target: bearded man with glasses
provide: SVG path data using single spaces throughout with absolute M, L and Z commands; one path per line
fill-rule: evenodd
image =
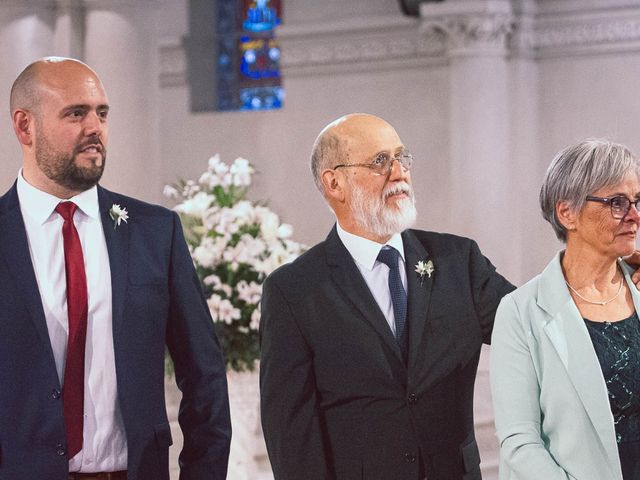
M 372 480 L 480 480 L 479 454 L 473 428 L 473 390 L 481 344 L 489 342 L 495 312 L 501 298 L 515 288 L 485 258 L 474 241 L 457 236 L 409 229 L 417 218 L 411 179 L 412 157 L 391 125 L 373 115 L 351 114 L 334 121 L 321 132 L 313 148 L 311 166 L 315 182 L 338 220 L 326 239 L 294 262 L 275 271 L 264 283 L 261 326 L 261 383 L 262 423 L 275 478 L 287 480 Z

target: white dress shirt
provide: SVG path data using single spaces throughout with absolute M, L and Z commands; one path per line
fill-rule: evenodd
M 108 253 L 99 211 L 97 188 L 94 187 L 70 199 L 78 206 L 74 216 L 74 221 L 82 247 L 87 281 L 88 303 L 88 318 L 85 359 L 83 449 L 69 461 L 69 471 L 74 472 L 93 472 L 126 470 L 127 460 L 126 436 L 118 403 L 112 325 L 112 302 L 111 279 Z M 63 218 L 54 210 L 61 199 L 39 190 L 26 182 L 20 170 L 17 185 L 20 208 L 25 224 L 31 258 L 41 298 L 59 380 L 63 383 L 68 331 L 68 322 L 63 238 L 62 233 Z
M 405 265 L 405 257 L 402 239 L 399 233 L 392 236 L 386 244 L 381 244 L 347 232 L 337 223 L 337 232 L 340 239 L 353 258 L 368 287 L 385 317 L 394 335 L 396 330 L 393 306 L 389 289 L 388 279 L 390 270 L 387 265 L 376 260 L 381 248 L 387 245 L 396 249 L 400 254 L 398 259 L 400 275 L 405 292 L 407 292 L 407 279 Z

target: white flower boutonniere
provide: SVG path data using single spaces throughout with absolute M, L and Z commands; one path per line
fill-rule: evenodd
M 430 260 L 426 262 L 421 260 L 415 266 L 415 272 L 420 276 L 421 284 L 423 283 L 425 274 L 430 279 L 432 274 L 435 270 L 435 268 L 432 261 Z
M 120 225 L 123 220 L 126 224 L 129 217 L 126 208 L 121 207 L 119 204 L 113 204 L 110 210 L 109 209 L 109 214 L 111 218 L 114 222 L 114 229 Z

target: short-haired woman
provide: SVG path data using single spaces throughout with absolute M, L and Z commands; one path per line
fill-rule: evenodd
M 537 480 L 571 479 L 584 480 L 640 480 L 640 323 L 638 317 L 640 295 L 631 282 L 630 269 L 619 259 L 634 252 L 640 220 L 640 163 L 625 146 L 602 140 L 588 140 L 559 151 L 548 169 L 540 194 L 543 215 L 566 246 L 549 264 L 542 273 L 503 299 L 497 312 L 491 347 L 491 380 L 497 432 L 501 456 L 500 479 Z

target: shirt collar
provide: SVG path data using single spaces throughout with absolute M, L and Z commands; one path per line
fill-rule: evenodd
M 351 255 L 358 263 L 369 270 L 372 270 L 375 265 L 379 252 L 384 245 L 368 239 L 350 233 L 343 229 L 337 221 L 337 232 L 340 239 Z M 399 253 L 404 263 L 404 250 L 402 238 L 400 233 L 395 233 L 386 244 L 396 249 Z
M 17 190 L 22 212 L 28 215 L 40 225 L 44 224 L 50 217 L 58 203 L 64 200 L 69 200 L 76 204 L 81 211 L 86 215 L 94 219 L 99 219 L 99 207 L 97 191 L 97 185 L 69 199 L 62 199 L 38 189 L 27 182 L 22 175 L 22 169 L 20 169 L 17 181 Z

